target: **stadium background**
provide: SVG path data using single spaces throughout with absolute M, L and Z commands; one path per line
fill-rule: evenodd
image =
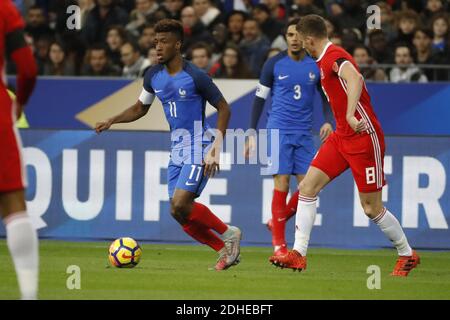
M 164 17 L 181 18 L 188 36 L 184 54 L 212 75 L 232 106 L 231 128 L 247 128 L 253 93 L 261 65 L 269 55 L 285 49 L 282 35 L 283 25 L 288 19 L 308 13 L 319 13 L 327 16 L 332 26 L 331 37 L 351 52 L 358 48 L 370 54 L 361 57 L 361 67 L 367 80 L 376 110 L 387 135 L 386 171 L 389 184 L 383 199 L 398 216 L 413 246 L 428 248 L 450 248 L 450 200 L 449 189 L 450 151 L 449 66 L 447 1 L 360 1 L 356 0 L 328 1 L 299 0 L 283 3 L 276 0 L 267 0 L 260 3 L 249 1 L 230 1 L 210 3 L 206 0 L 194 0 L 192 11 L 183 1 L 121 1 L 99 0 L 97 6 L 91 7 L 91 1 L 23 1 L 15 1 L 26 17 L 28 41 L 33 46 L 41 77 L 26 111 L 29 127 L 21 130 L 29 179 L 27 194 L 29 210 L 41 237 L 64 239 L 107 239 L 125 235 L 145 240 L 169 242 L 190 242 L 170 216 L 165 181 L 169 141 L 159 104 L 155 104 L 147 117 L 130 126 L 117 126 L 120 130 L 96 136 L 91 129 L 94 123 L 133 103 L 141 83 L 140 76 L 152 62 L 151 28 L 156 21 Z M 260 176 L 258 166 L 224 165 L 222 174 L 210 182 L 201 200 L 227 222 L 241 226 L 245 234 L 244 242 L 248 244 L 270 244 L 270 236 L 264 224 L 270 216 L 271 178 Z M 326 247 L 389 246 L 383 236 L 362 214 L 350 174 L 346 173 L 321 193 L 318 224 L 312 235 L 312 244 Z M 377 3 L 382 9 L 382 29 L 366 33 L 366 6 Z M 66 8 L 73 3 L 82 6 L 82 30 L 68 30 Z M 124 56 L 129 48 L 134 53 L 133 65 L 123 66 L 118 49 L 125 39 L 137 44 L 121 47 Z M 404 67 L 395 57 L 399 47 L 406 47 L 415 63 Z M 99 5 L 111 4 L 107 20 L 100 22 L 96 13 Z M 442 44 L 436 22 L 447 19 L 447 31 Z M 92 57 L 95 50 L 108 57 L 100 70 Z M 248 20 L 247 30 L 242 32 L 242 24 L 230 22 L 234 15 Z M 321 122 L 320 108 L 315 108 L 315 131 Z M 14 85 L 14 68 L 8 64 L 9 84 Z M 292 220 L 287 229 L 288 242 L 293 240 Z M 151 3 L 151 10 L 135 11 L 136 7 Z M 207 120 L 214 125 L 215 113 L 210 108 Z M 430 37 L 427 48 L 423 45 L 424 37 Z M 196 47 L 207 53 L 195 55 Z M 109 34 L 111 26 L 119 36 Z M 0 236 L 4 236 L 4 228 L 0 225 Z

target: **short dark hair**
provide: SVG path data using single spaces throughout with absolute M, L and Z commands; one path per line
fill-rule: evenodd
M 414 56 L 414 52 L 411 46 L 407 43 L 403 42 L 400 42 L 396 44 L 394 50 L 394 54 L 396 54 L 397 50 L 400 48 L 407 48 L 411 57 L 412 57 Z
M 254 6 L 253 10 L 258 10 L 266 12 L 270 17 L 271 13 L 271 12 L 269 8 L 266 4 L 262 3 L 260 3 L 255 6 Z
M 293 25 L 297 26 L 300 21 L 300 18 L 294 18 L 290 20 L 289 20 L 286 25 L 285 28 L 284 33 L 287 33 L 288 28 Z
M 362 49 L 366 51 L 369 56 L 372 57 L 372 53 L 370 49 L 366 45 L 362 44 L 358 44 L 355 46 L 354 47 L 352 51 L 352 56 L 354 55 L 356 50 L 358 49 Z
M 326 26 L 325 21 L 321 16 L 314 14 L 310 14 L 302 17 L 297 25 L 297 30 L 301 33 L 307 36 L 311 36 L 321 38 L 327 38 L 327 30 Z
M 415 30 L 413 33 L 414 35 L 419 32 L 420 32 L 427 36 L 428 38 L 433 39 L 433 31 L 430 29 L 422 27 L 420 27 L 416 29 Z
M 189 51 L 189 56 L 192 58 L 193 51 L 198 49 L 202 49 L 206 50 L 208 58 L 211 58 L 212 56 L 212 51 L 210 47 L 207 43 L 201 41 L 194 44 L 190 47 L 188 51 Z
M 164 33 L 166 32 L 174 34 L 181 43 L 183 43 L 184 39 L 184 30 L 182 25 L 179 21 L 172 19 L 161 19 L 155 26 L 155 32 L 158 33 Z
M 98 51 L 103 50 L 106 54 L 107 52 L 107 48 L 105 44 L 101 43 L 95 43 L 89 47 L 89 51 Z
M 121 47 L 122 47 L 126 45 L 130 45 L 132 48 L 134 52 L 139 52 L 140 54 L 140 48 L 138 44 L 134 41 L 127 41 L 123 43 Z

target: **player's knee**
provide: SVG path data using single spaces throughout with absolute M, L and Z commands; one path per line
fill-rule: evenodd
M 174 218 L 178 220 L 177 218 L 184 218 L 188 216 L 189 214 L 189 204 L 184 200 L 176 198 L 172 200 L 171 207 L 171 213 Z
M 309 182 L 304 179 L 304 180 L 301 181 L 299 185 L 299 191 L 303 196 L 310 197 L 315 197 L 318 193 L 320 191 L 317 186 Z
M 364 212 L 368 217 L 372 219 L 376 217 L 382 210 L 383 209 L 383 205 L 371 201 L 365 200 L 361 200 L 361 204 Z

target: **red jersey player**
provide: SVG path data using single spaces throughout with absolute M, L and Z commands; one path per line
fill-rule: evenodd
M 406 276 L 420 261 L 419 256 L 409 245 L 400 223 L 382 204 L 382 188 L 385 183 L 383 168 L 384 153 L 385 149 L 383 132 L 374 112 L 364 81 L 352 56 L 340 47 L 334 45 L 328 40 L 326 27 L 324 19 L 317 15 L 308 15 L 301 18 L 297 28 L 304 47 L 311 56 L 315 58 L 320 71 L 322 88 L 329 101 L 336 120 L 336 131 L 332 133 L 319 150 L 299 187 L 299 202 L 296 220 L 295 242 L 293 250 L 283 256 L 273 256 L 269 259 L 274 265 L 301 270 L 306 268 L 306 254 L 310 235 L 316 215 L 316 196 L 329 182 L 349 168 L 350 168 L 358 188 L 362 206 L 366 215 L 380 228 L 397 249 L 399 257 L 391 276 Z
M 3 77 L 0 78 L 0 144 L 1 148 L 0 155 L 0 213 L 6 228 L 7 244 L 13 260 L 19 284 L 22 299 L 36 299 L 38 282 L 38 242 L 37 233 L 32 225 L 26 209 L 24 189 L 26 185 L 25 174 L 21 153 L 21 144 L 19 135 L 15 127 L 15 122 L 22 110 L 33 90 L 37 73 L 37 68 L 31 50 L 26 44 L 23 31 L 24 23 L 18 11 L 10 0 L 1 0 L 0 5 L 0 72 L 4 75 L 6 55 L 10 55 L 17 67 L 17 101 L 13 103 L 6 90 Z

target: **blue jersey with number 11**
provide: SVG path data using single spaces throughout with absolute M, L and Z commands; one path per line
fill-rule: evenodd
M 296 61 L 289 57 L 286 51 L 269 59 L 264 65 L 257 90 L 256 96 L 265 99 L 271 94 L 272 100 L 272 105 L 268 115 L 267 129 L 278 129 L 283 133 L 311 133 L 313 122 L 313 105 L 314 97 L 320 78 L 320 73 L 315 61 L 311 57 L 305 56 L 301 61 Z

